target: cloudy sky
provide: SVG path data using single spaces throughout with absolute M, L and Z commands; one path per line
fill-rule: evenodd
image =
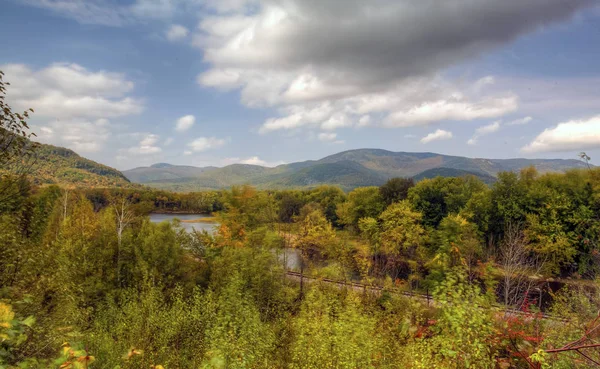
M 160 162 L 204 166 L 237 163 L 273 165 L 322 157 L 336 152 L 358 148 L 382 148 L 395 151 L 425 151 L 473 157 L 503 158 L 516 157 L 572 158 L 584 150 L 600 165 L 600 11 L 597 0 L 72 0 L 4 0 L 0 14 L 0 69 L 11 84 L 8 101 L 17 109 L 35 108 L 32 125 L 40 141 L 68 147 L 91 159 L 123 169 Z

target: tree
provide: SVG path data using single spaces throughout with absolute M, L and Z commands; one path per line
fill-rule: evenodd
M 491 231 L 501 236 L 504 225 L 510 223 L 520 223 L 525 221 L 525 216 L 527 212 L 528 190 L 523 181 L 520 181 L 518 174 L 511 172 L 502 172 L 498 174 L 498 180 L 492 187 L 491 199 L 490 220 Z
M 358 230 L 358 223 L 361 218 L 370 217 L 377 218 L 384 209 L 385 205 L 379 191 L 379 187 L 361 187 L 350 192 L 347 197 L 347 201 L 339 205 L 337 210 L 337 214 L 341 223 L 355 230 Z
M 116 224 L 117 241 L 116 262 L 116 266 L 117 274 L 116 272 L 117 283 L 120 284 L 121 278 L 121 260 L 122 238 L 124 229 L 132 223 L 136 216 L 131 206 L 129 199 L 126 196 L 122 195 L 114 198 L 112 201 L 115 214 Z
M 379 187 L 380 194 L 386 204 L 389 205 L 395 202 L 405 200 L 408 196 L 408 192 L 410 188 L 414 187 L 414 180 L 411 178 L 391 178 L 383 185 Z
M 435 239 L 436 255 L 434 259 L 441 272 L 459 266 L 464 267 L 470 280 L 474 277 L 473 269 L 482 257 L 482 245 L 475 225 L 459 215 L 451 214 L 442 220 L 435 235 Z
M 317 287 L 311 289 L 303 303 L 298 316 L 293 323 L 294 340 L 291 347 L 290 367 L 294 369 L 325 368 L 367 368 L 374 367 L 377 343 L 377 338 L 375 330 L 375 321 L 369 315 L 362 313 L 356 297 L 350 294 L 347 298 L 338 298 L 330 292 Z
M 3 81 L 4 73 L 0 70 L 0 204 L 10 199 L 14 194 L 14 187 L 11 180 L 2 179 L 9 173 L 18 177 L 26 175 L 31 167 L 33 158 L 38 145 L 29 139 L 36 134 L 29 132 L 29 127 L 26 120 L 29 118 L 29 114 L 34 109 L 30 109 L 21 113 L 13 112 L 11 107 L 6 101 L 6 92 L 7 88 L 10 84 Z
M 334 227 L 339 227 L 340 223 L 336 212 L 338 205 L 344 202 L 346 198 L 345 194 L 339 187 L 333 186 L 319 186 L 309 191 L 306 195 L 306 202 L 313 202 L 317 203 L 321 206 L 326 217 Z
M 527 294 L 534 288 L 534 281 L 530 276 L 539 273 L 543 266 L 543 261 L 532 254 L 528 246 L 527 239 L 520 224 L 516 223 L 508 223 L 505 227 L 504 239 L 501 244 L 499 258 L 499 263 L 502 269 L 502 292 L 505 306 L 513 306 L 522 307 L 524 301 L 528 298 Z
M 586 164 L 588 168 L 588 169 L 592 170 L 591 169 L 589 162 L 592 159 L 584 152 L 582 152 L 578 154 L 579 158 L 583 160 Z
M 304 204 L 300 198 L 298 193 L 286 191 L 281 194 L 281 198 L 279 204 L 279 219 L 281 222 L 288 223 L 292 222 L 293 218 L 298 215 L 301 209 Z
M 434 293 L 436 303 L 440 311 L 435 323 L 431 329 L 434 335 L 429 339 L 417 340 L 413 347 L 414 357 L 414 368 L 482 369 L 487 368 L 491 369 L 496 367 L 496 352 L 493 346 L 492 339 L 495 332 L 493 324 L 490 302 L 481 292 L 479 286 L 468 282 L 466 274 L 461 269 L 456 269 L 447 275 L 446 280 L 439 284 Z
M 448 214 L 460 212 L 474 195 L 486 190 L 485 184 L 474 176 L 466 176 L 464 177 L 437 177 L 433 179 L 426 179 L 418 183 L 410 189 L 408 198 L 414 209 L 423 214 L 423 222 L 426 226 L 437 227 L 440 223 Z
M 371 217 L 361 218 L 359 222 L 359 228 L 362 234 L 371 244 L 371 251 L 374 258 L 377 272 L 384 275 L 391 272 L 394 278 L 398 277 L 400 270 L 404 266 L 405 275 L 416 272 L 421 261 L 421 248 L 425 231 L 421 224 L 421 214 L 413 210 L 408 202 L 404 200 L 391 205 L 376 219 Z
M 310 259 L 318 255 L 322 255 L 331 254 L 332 249 L 336 242 L 335 232 L 331 225 L 325 217 L 321 209 L 309 206 L 310 204 L 302 209 L 298 222 L 300 227 L 300 231 L 296 240 L 296 244 L 305 258 Z
M 0 70 L 0 168 L 6 168 L 10 165 L 15 165 L 25 157 L 32 155 L 37 145 L 28 140 L 36 134 L 29 132 L 29 127 L 26 121 L 29 117 L 29 113 L 34 111 L 30 109 L 21 113 L 15 113 L 6 102 L 6 90 L 9 83 L 3 81 L 4 73 Z

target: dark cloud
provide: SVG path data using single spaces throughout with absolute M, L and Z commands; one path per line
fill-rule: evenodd
M 244 65 L 260 68 L 287 68 L 314 66 L 321 78 L 334 82 L 366 84 L 378 83 L 404 77 L 427 74 L 474 56 L 546 25 L 569 18 L 578 10 L 597 2 L 593 0 L 374 0 L 367 1 L 349 0 L 306 0 L 282 1 L 268 0 L 263 3 L 263 15 L 253 27 L 252 37 L 236 45 L 236 50 L 218 47 L 207 53 L 208 59 L 222 65 Z

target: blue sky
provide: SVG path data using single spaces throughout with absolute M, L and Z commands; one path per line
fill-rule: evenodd
M 587 151 L 595 164 L 600 162 L 600 13 L 596 0 L 425 0 L 418 2 L 406 0 L 158 0 L 103 1 L 97 0 L 5 0 L 0 17 L 0 68 L 12 86 L 8 92 L 10 103 L 17 109 L 34 108 L 33 127 L 40 141 L 72 148 L 85 157 L 122 169 L 162 162 L 202 166 L 241 163 L 272 165 L 318 158 L 344 150 L 369 147 L 399 151 L 432 152 L 473 157 L 504 158 L 515 157 L 576 158 L 579 151 Z

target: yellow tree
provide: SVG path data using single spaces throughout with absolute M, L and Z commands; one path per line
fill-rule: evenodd
M 397 278 L 402 268 L 408 273 L 413 273 L 418 270 L 418 266 L 421 261 L 421 248 L 425 231 L 421 223 L 422 217 L 420 213 L 413 210 L 407 200 L 391 204 L 379 217 L 379 221 L 372 218 L 363 218 L 360 222 L 361 232 L 368 234 L 373 247 L 373 253 L 377 260 L 378 270 L 385 273 L 392 272 Z

